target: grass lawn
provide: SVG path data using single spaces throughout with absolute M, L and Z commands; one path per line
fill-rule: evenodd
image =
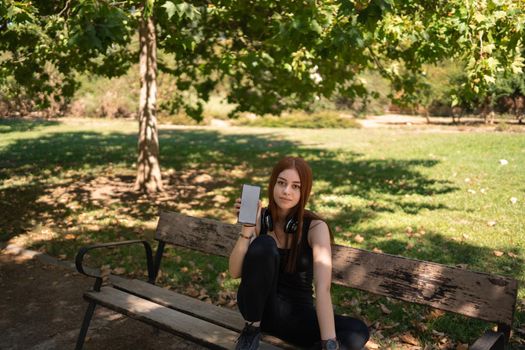
M 314 185 L 310 208 L 325 216 L 335 233 L 337 243 L 373 250 L 515 277 L 521 285 L 515 327 L 513 347 L 518 348 L 524 344 L 525 252 L 525 139 L 524 133 L 429 131 L 400 128 L 308 130 L 304 129 L 160 127 L 161 161 L 165 191 L 151 199 L 131 191 L 135 174 L 137 126 L 135 122 L 102 120 L 65 120 L 56 122 L 0 121 L 0 242 L 23 245 L 71 261 L 78 247 L 94 242 L 152 237 L 159 208 L 235 222 L 231 208 L 243 182 L 255 183 L 265 187 L 271 166 L 283 155 L 299 155 L 308 160 L 314 170 Z M 424 308 L 334 287 L 334 299 L 338 311 L 363 317 L 373 326 L 375 343 L 384 348 L 400 349 L 407 346 L 400 335 L 408 333 L 416 337 L 421 347 L 454 348 L 459 344 L 473 341 L 488 325 L 449 314 L 440 314 Z M 187 294 L 233 307 L 237 282 L 228 277 L 226 259 L 215 259 L 181 250 L 168 250 L 160 282 Z M 146 270 L 138 247 L 111 251 L 104 260 L 120 273 L 142 275 Z M 101 256 L 91 258 L 94 265 L 101 263 Z

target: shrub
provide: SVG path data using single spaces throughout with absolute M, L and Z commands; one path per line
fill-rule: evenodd
M 343 116 L 336 112 L 332 111 L 321 111 L 310 114 L 301 111 L 297 111 L 292 113 L 275 116 L 271 115 L 262 117 L 252 116 L 245 116 L 240 118 L 234 122 L 237 125 L 267 127 L 280 127 L 303 128 L 310 128 L 314 129 L 321 128 L 359 128 L 360 124 L 356 120 L 351 117 Z
M 205 125 L 206 123 L 206 119 L 205 119 L 199 123 L 194 119 L 182 112 L 181 112 L 177 114 L 170 115 L 163 113 L 159 113 L 158 116 L 158 123 L 160 124 L 183 125 Z

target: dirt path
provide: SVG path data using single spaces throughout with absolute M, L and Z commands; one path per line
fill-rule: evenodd
M 402 115 L 394 114 L 384 114 L 386 115 L 368 116 L 364 119 L 359 119 L 359 123 L 365 128 L 397 128 L 403 130 L 411 130 L 421 132 L 479 132 L 496 131 L 499 124 L 484 124 L 480 118 L 465 117 L 461 119 L 461 124 L 454 124 L 451 117 L 430 117 L 431 123 L 427 123 L 425 118 L 421 116 Z M 508 127 L 509 131 L 521 132 L 525 131 L 525 125 L 518 125 L 513 121 L 509 121 Z
M 58 262 L 53 258 L 43 255 L 36 255 L 32 258 L 26 254 L 16 255 L 3 249 L 0 255 L 0 344 L 0 349 L 74 349 L 87 303 L 83 300 L 82 295 L 93 283 L 91 279 L 77 273 L 70 269 L 71 263 Z M 98 306 L 89 329 L 84 349 L 128 349 L 132 348 L 145 349 L 203 349 L 202 347 L 162 331 L 155 335 L 152 327 Z

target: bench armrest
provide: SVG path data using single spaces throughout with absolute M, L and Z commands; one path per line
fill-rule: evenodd
M 486 331 L 484 335 L 477 340 L 468 350 L 504 350 L 505 343 L 504 334 L 500 332 Z
M 104 248 L 110 248 L 119 246 L 135 244 L 142 243 L 145 249 L 146 258 L 148 273 L 148 282 L 154 283 L 155 276 L 154 270 L 151 245 L 147 241 L 143 240 L 127 240 L 129 241 L 114 242 L 98 244 L 93 245 L 80 248 L 76 255 L 75 262 L 76 268 L 78 272 L 90 277 L 96 278 L 94 289 L 95 291 L 99 291 L 102 284 L 102 276 L 100 273 L 96 274 L 92 274 L 88 273 L 84 270 L 83 261 L 84 255 L 90 251 L 95 249 Z

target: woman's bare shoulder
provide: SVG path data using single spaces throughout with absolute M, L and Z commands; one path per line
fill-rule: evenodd
M 308 241 L 311 247 L 314 242 L 322 242 L 328 239 L 328 243 L 330 239 L 329 229 L 327 224 L 325 221 L 316 219 L 311 221 L 310 225 L 308 237 Z
M 318 229 L 324 227 L 328 227 L 325 221 L 323 220 L 318 219 L 314 219 L 310 222 L 310 226 L 309 229 L 312 230 L 317 228 Z

